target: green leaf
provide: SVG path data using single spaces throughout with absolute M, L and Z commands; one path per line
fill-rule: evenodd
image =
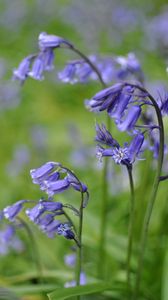
M 103 292 L 103 291 L 111 289 L 111 285 L 108 283 L 97 283 L 95 284 L 90 284 L 82 286 L 79 286 L 67 288 L 59 288 L 52 292 L 47 295 L 50 300 L 60 300 L 67 299 L 74 296 L 82 295 L 86 295 Z

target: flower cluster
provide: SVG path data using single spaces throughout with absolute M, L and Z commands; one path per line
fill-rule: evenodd
M 105 111 L 106 110 L 109 116 L 114 119 L 117 126 L 120 131 L 130 131 L 134 130 L 134 128 L 141 114 L 141 106 L 148 102 L 146 99 L 147 95 L 144 93 L 137 95 L 135 91 L 136 89 L 130 85 L 127 85 L 123 83 L 118 83 L 110 87 L 105 89 L 96 94 L 91 100 L 86 100 L 86 106 L 90 111 L 97 112 Z
M 97 134 L 95 139 L 99 144 L 107 146 L 107 148 L 105 148 L 99 145 L 97 147 L 97 157 L 100 159 L 105 156 L 110 157 L 113 159 L 116 164 L 121 164 L 125 165 L 130 168 L 140 153 L 144 140 L 144 136 L 141 132 L 134 137 L 129 145 L 127 143 L 122 149 L 119 144 L 112 136 L 109 131 L 108 132 L 105 126 L 106 125 L 99 126 L 97 123 L 96 128 L 96 132 Z
M 90 55 L 89 58 L 91 62 L 95 65 L 97 69 L 100 73 L 103 80 L 106 84 L 108 84 L 115 80 L 122 79 L 122 80 L 126 79 L 130 75 L 132 75 L 142 82 L 143 82 L 143 73 L 139 62 L 134 53 L 130 53 L 124 57 L 125 56 L 100 57 L 96 55 Z M 92 68 L 86 61 L 82 59 L 83 60 L 75 60 L 68 62 L 64 69 L 58 73 L 58 78 L 65 83 L 69 83 L 73 84 L 77 82 L 85 83 L 91 80 L 97 80 L 98 76 L 97 75 Z
M 19 80 L 22 84 L 29 77 L 31 77 L 37 80 L 43 80 L 44 78 L 44 74 L 43 76 L 44 71 L 50 71 L 54 68 L 53 64 L 54 60 L 54 49 L 56 48 L 63 47 L 67 47 L 71 48 L 72 44 L 68 41 L 60 37 L 53 35 L 48 35 L 47 33 L 43 32 L 44 33 L 40 33 L 38 40 L 39 52 L 38 54 L 34 54 L 30 55 L 23 59 L 17 69 L 14 70 L 13 75 L 13 79 L 15 80 Z
M 39 185 L 41 190 L 45 191 L 48 196 L 48 200 L 40 199 L 33 208 L 26 209 L 26 214 L 30 220 L 36 224 L 48 237 L 52 238 L 56 235 L 61 235 L 68 239 L 74 239 L 76 242 L 76 235 L 74 231 L 73 225 L 64 210 L 66 208 L 70 208 L 77 216 L 80 211 L 71 205 L 66 204 L 66 205 L 60 202 L 55 202 L 53 198 L 54 195 L 63 192 L 71 187 L 75 190 L 81 192 L 82 194 L 86 194 L 86 196 L 83 203 L 83 207 L 85 207 L 87 203 L 88 199 L 88 193 L 87 186 L 81 182 L 79 180 L 73 172 L 68 169 L 64 167 L 59 163 L 53 162 L 48 162 L 36 169 L 30 171 L 33 182 L 34 183 Z M 12 222 L 15 221 L 19 214 L 23 209 L 25 204 L 35 203 L 34 201 L 26 200 L 20 200 L 14 204 L 3 209 L 3 216 Z M 55 218 L 60 216 L 64 216 L 65 221 L 61 221 Z M 60 178 L 63 173 L 64 178 Z

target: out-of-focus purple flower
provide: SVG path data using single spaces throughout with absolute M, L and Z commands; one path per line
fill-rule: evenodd
M 167 93 L 164 98 L 165 99 L 160 99 L 162 100 L 161 103 L 160 107 L 161 111 L 163 114 L 163 115 L 167 115 L 168 113 L 168 93 Z
M 70 267 L 74 267 L 76 263 L 76 254 L 74 253 L 70 254 L 69 254 L 64 257 L 64 261 L 66 265 Z
M 31 55 L 27 57 L 22 60 L 17 69 L 14 69 L 13 74 L 13 78 L 14 80 L 18 80 L 22 83 L 24 83 L 24 82 L 27 78 L 30 71 L 30 66 L 34 57 L 34 55 Z
M 39 218 L 45 211 L 45 209 L 41 203 L 38 203 L 37 205 L 30 209 L 27 209 L 26 212 L 27 215 L 31 221 L 37 223 Z
M 28 72 L 28 76 L 34 78 L 32 79 L 40 80 L 40 81 L 44 79 L 43 73 L 45 69 L 46 65 L 45 67 L 45 62 L 43 53 L 40 53 L 34 60 L 34 62 L 33 62 L 31 70 Z
M 53 35 L 50 35 L 44 32 L 43 32 L 41 33 L 40 34 L 38 40 L 40 50 L 43 51 L 44 51 L 49 48 L 57 48 L 63 46 L 61 45 L 65 46 L 72 47 L 72 44 L 68 41 L 64 39 L 61 37 Z
M 25 145 L 18 145 L 14 151 L 13 158 L 7 165 L 6 168 L 6 170 L 9 176 L 14 177 L 15 177 L 21 173 L 24 170 L 25 166 L 29 163 L 30 157 L 30 153 L 28 147 Z
M 15 228 L 11 225 L 7 225 L 4 229 L 0 230 L 0 255 L 6 255 L 10 252 L 9 251 L 13 249 L 14 250 L 18 252 L 21 252 L 23 249 L 24 248 L 22 243 L 20 239 L 16 236 L 15 232 Z
M 130 107 L 126 116 L 124 120 L 120 122 L 117 122 L 117 126 L 120 131 L 128 131 L 133 130 L 136 123 L 140 116 L 141 112 L 141 107 L 136 105 L 135 105 L 131 107 Z
M 54 220 L 45 226 L 43 226 L 43 232 L 46 233 L 49 238 L 54 238 L 57 233 L 57 229 L 60 224 L 61 224 L 60 221 L 54 219 Z
M 86 274 L 83 272 L 81 272 L 80 275 L 80 285 L 86 285 L 87 280 L 86 279 Z M 77 281 L 73 280 L 69 282 L 66 282 L 64 286 L 65 288 L 74 287 L 76 286 L 76 282 Z
M 61 82 L 69 83 L 73 84 L 77 82 L 78 80 L 76 76 L 76 62 L 69 62 L 62 71 L 59 72 L 58 75 L 59 80 L 63 81 Z
M 12 205 L 5 208 L 4 209 L 3 211 L 5 218 L 9 219 L 10 221 L 14 221 L 17 216 L 20 212 L 22 210 L 23 206 L 24 203 L 28 201 L 26 200 L 21 200 Z
M 115 61 L 120 67 L 117 74 L 118 78 L 123 79 L 125 79 L 129 74 L 133 74 L 137 77 L 142 79 L 143 82 L 144 76 L 141 67 L 140 63 L 134 53 L 128 53 L 128 55 L 126 56 L 119 56 L 114 58 Z
M 52 48 L 48 48 L 50 49 L 46 49 L 43 53 L 44 69 L 46 71 L 52 71 L 54 69 L 54 65 L 53 64 L 55 56 L 54 57 L 54 52 Z

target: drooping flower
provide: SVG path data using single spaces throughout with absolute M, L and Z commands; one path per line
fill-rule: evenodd
M 52 162 L 48 162 L 46 163 L 40 167 L 39 168 L 30 170 L 30 174 L 33 180 L 33 183 L 38 184 L 40 184 L 50 176 L 52 171 L 53 171 L 56 166 L 58 166 L 58 163 Z M 54 176 L 56 177 L 56 181 L 58 179 L 59 175 L 56 173 L 54 173 Z
M 140 116 L 141 112 L 141 107 L 137 105 L 133 105 L 135 106 L 130 107 L 126 116 L 124 120 L 120 121 L 117 121 L 117 126 L 120 131 L 128 131 L 133 130 L 136 123 Z
M 18 80 L 22 83 L 24 83 L 24 82 L 27 78 L 30 71 L 30 66 L 34 57 L 34 55 L 29 55 L 29 56 L 23 59 L 19 65 L 17 69 L 14 69 L 13 74 L 13 78 L 14 80 Z
M 105 125 L 103 123 L 102 126 L 99 126 L 97 123 L 96 125 L 96 134 L 97 134 L 95 138 L 95 141 L 100 142 L 98 143 L 104 144 L 108 146 L 115 147 L 119 147 L 119 146 L 118 142 L 114 139 L 108 130 L 107 130 Z
M 144 136 L 142 133 L 138 133 L 133 139 L 130 144 L 131 145 L 125 144 L 125 146 L 121 148 L 118 142 L 109 144 L 108 141 L 105 144 L 105 139 L 101 140 L 102 139 L 99 139 L 99 143 L 104 144 L 109 148 L 105 148 L 99 145 L 97 147 L 96 156 L 101 160 L 103 156 L 111 157 L 114 161 L 116 164 L 120 164 L 127 165 L 128 167 L 132 165 L 132 164 L 138 156 L 140 152 L 142 145 L 144 141 Z M 97 128 L 97 135 L 100 135 L 102 130 L 100 126 L 98 127 Z M 103 128 L 104 134 L 110 134 L 107 130 L 105 126 L 103 124 Z M 113 139 L 112 137 L 111 135 L 111 139 Z
M 91 100 L 86 100 L 85 103 L 86 107 L 91 111 L 96 112 L 100 112 L 106 110 L 108 111 L 109 110 L 111 111 L 115 106 L 119 98 L 121 92 L 123 88 L 123 84 L 121 83 L 117 83 L 111 87 L 104 89 L 96 94 Z
M 39 47 L 41 51 L 44 51 L 49 48 L 57 48 L 63 46 L 61 45 L 65 46 L 72 47 L 72 44 L 68 41 L 61 37 L 53 35 L 50 35 L 44 32 L 40 33 L 38 40 Z
M 6 218 L 10 220 L 10 221 L 14 221 L 18 214 L 19 214 L 23 207 L 23 203 L 25 203 L 28 201 L 26 200 L 21 200 L 19 201 L 14 204 L 10 206 L 6 206 L 8 207 L 4 208 L 3 213 L 5 217 Z

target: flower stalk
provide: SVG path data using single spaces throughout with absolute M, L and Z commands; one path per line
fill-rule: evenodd
M 156 113 L 158 121 L 159 129 L 159 149 L 158 164 L 156 173 L 153 185 L 151 196 L 147 205 L 141 234 L 140 247 L 138 261 L 137 273 L 135 287 L 135 291 L 133 299 L 136 300 L 139 294 L 141 280 L 144 262 L 144 256 L 146 245 L 149 228 L 150 221 L 154 205 L 156 198 L 161 176 L 163 162 L 164 156 L 164 128 L 161 111 L 160 110 L 157 103 L 153 97 L 148 93 L 146 89 L 142 87 L 137 85 L 132 84 L 130 85 L 134 87 L 145 93 L 147 93 L 148 97 L 152 103 Z
M 127 257 L 127 281 L 128 287 L 129 289 L 131 285 L 130 280 L 131 280 L 130 275 L 130 270 L 131 256 L 132 252 L 133 238 L 133 233 L 135 217 L 135 198 L 134 185 L 132 173 L 132 166 L 127 166 L 128 175 L 129 179 L 130 187 L 130 195 L 131 193 L 130 200 L 130 211 L 129 218 L 128 235 L 128 240 Z

